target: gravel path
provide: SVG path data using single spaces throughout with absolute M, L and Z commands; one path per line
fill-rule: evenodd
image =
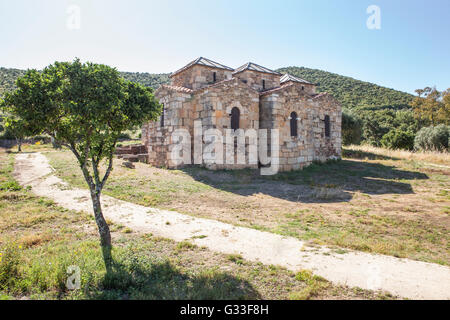
M 213 220 L 197 218 L 175 212 L 156 209 L 130 203 L 107 196 L 102 196 L 104 216 L 114 222 L 122 224 L 138 232 L 149 233 L 178 241 L 188 240 L 200 246 L 205 246 L 216 252 L 241 254 L 247 260 L 283 266 L 295 272 L 304 269 L 308 269 L 332 282 L 365 289 L 386 291 L 398 296 L 413 299 L 450 299 L 450 267 L 388 256 L 345 250 L 347 253 L 338 253 L 334 250 L 323 247 L 313 247 L 305 246 L 304 242 L 297 239 L 227 224 Z M 22 185 L 31 186 L 35 194 L 52 199 L 60 206 L 74 210 L 92 212 L 90 196 L 87 190 L 71 188 L 64 182 L 52 174 L 53 170 L 45 156 L 40 153 L 30 153 L 16 155 L 15 174 L 16 178 Z

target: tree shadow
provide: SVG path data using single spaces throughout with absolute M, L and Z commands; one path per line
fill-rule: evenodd
M 151 261 L 140 258 L 134 255 L 120 262 L 114 260 L 111 267 L 99 284 L 100 290 L 88 290 L 88 299 L 113 300 L 227 300 L 260 299 L 260 295 L 250 283 L 227 273 L 216 271 L 207 271 L 194 274 L 187 272 L 182 272 L 168 261 Z
M 301 170 L 286 172 L 281 172 L 272 176 L 261 176 L 259 170 L 223 170 L 215 171 L 192 167 L 183 169 L 183 171 L 190 175 L 195 179 L 216 188 L 244 196 L 249 196 L 260 193 L 290 201 L 303 202 L 342 202 L 351 200 L 353 191 L 372 195 L 389 194 L 414 194 L 410 181 L 430 178 L 424 173 L 399 169 L 393 166 L 350 159 L 332 161 L 321 164 L 315 163 Z M 378 155 L 370 154 L 372 159 L 380 159 Z M 395 159 L 383 156 L 382 160 L 393 160 Z

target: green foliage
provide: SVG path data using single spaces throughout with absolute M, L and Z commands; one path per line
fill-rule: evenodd
M 3 191 L 18 191 L 22 190 L 22 187 L 16 182 L 18 181 L 13 180 L 9 180 L 0 184 L 0 190 Z
M 344 145 L 354 144 L 358 144 L 361 142 L 362 134 L 362 123 L 361 119 L 352 112 L 344 108 L 342 115 L 342 140 Z
M 155 99 L 150 89 L 136 83 L 124 81 L 116 70 L 104 65 L 88 63 L 82 64 L 78 59 L 71 63 L 56 63 L 47 67 L 41 72 L 30 70 L 22 77 L 17 80 L 17 90 L 11 93 L 6 93 L 3 105 L 8 112 L 27 126 L 28 130 L 37 134 L 46 133 L 70 148 L 75 153 L 83 166 L 89 158 L 98 164 L 102 159 L 111 157 L 118 139 L 124 130 L 135 128 L 147 120 L 156 119 L 160 111 L 160 106 Z
M 431 126 L 422 128 L 417 134 L 414 141 L 414 148 L 417 150 L 425 151 L 429 150 L 434 151 L 444 151 L 448 150 L 449 146 L 450 131 L 450 127 L 443 124 L 436 126 Z
M 26 73 L 26 71 L 17 69 L 6 68 L 0 67 L 0 98 L 4 92 L 11 91 L 15 89 L 16 88 L 15 83 L 15 81 Z
M 159 74 L 124 72 L 120 72 L 120 76 L 126 80 L 139 83 L 146 87 L 150 87 L 154 89 L 158 88 L 159 85 L 169 83 L 169 74 Z M 0 67 L 0 98 L 4 92 L 12 91 L 16 89 L 16 85 L 15 83 L 18 78 L 24 76 L 26 72 L 25 70 L 6 68 Z
M 379 109 L 389 107 L 396 109 L 406 108 L 413 99 L 413 95 L 392 89 L 387 88 L 370 83 L 344 76 L 320 70 L 301 67 L 289 67 L 276 70 L 282 73 L 288 73 L 316 84 L 318 92 L 327 92 L 334 96 L 342 105 L 345 108 L 351 109 L 362 108 L 374 108 Z
M 0 248 L 0 289 L 3 290 L 6 288 L 14 286 L 19 274 L 19 268 L 21 260 L 21 254 L 20 249 L 17 244 L 12 243 L 8 243 Z
M 381 146 L 391 149 L 405 149 L 409 150 L 413 149 L 415 136 L 413 132 L 409 131 L 404 131 L 401 129 L 393 129 L 386 133 L 381 140 Z
M 137 73 L 129 72 L 121 72 L 120 74 L 125 80 L 138 83 L 145 86 L 146 87 L 150 87 L 154 89 L 156 89 L 162 84 L 167 84 L 170 82 L 169 79 L 169 74 L 157 74 L 143 73 L 135 72 Z
M 434 88 L 427 87 L 423 89 L 417 89 L 416 91 L 418 95 L 412 102 L 411 105 L 415 113 L 416 118 L 419 119 L 427 125 L 450 124 L 450 88 L 442 92 L 439 91 Z
M 103 248 L 111 248 L 111 240 L 109 228 L 102 214 L 100 199 L 100 195 L 112 169 L 114 151 L 119 138 L 124 131 L 136 128 L 146 121 L 156 120 L 161 110 L 161 106 L 156 100 L 151 89 L 139 84 L 122 79 L 117 70 L 105 65 L 90 63 L 82 63 L 77 59 L 72 62 L 57 62 L 47 67 L 41 72 L 30 70 L 16 81 L 17 89 L 4 94 L 4 99 L 0 104 L 8 115 L 8 121 L 20 123 L 23 134 L 30 132 L 37 134 L 45 133 L 55 139 L 55 143 L 68 147 L 77 159 L 92 197 L 95 216 Z M 107 168 L 103 174 L 99 172 L 100 162 L 107 160 Z M 110 266 L 110 255 L 105 249 L 104 254 L 106 264 Z
M 414 144 L 414 137 L 420 126 L 418 121 L 415 118 L 412 110 L 408 109 L 397 110 L 397 111 L 390 109 L 381 109 L 379 110 L 359 110 L 358 114 L 360 115 L 363 125 L 363 140 L 367 143 L 376 146 L 382 146 L 395 149 L 412 149 Z

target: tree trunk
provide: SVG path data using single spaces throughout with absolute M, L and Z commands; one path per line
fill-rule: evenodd
M 111 236 L 109 227 L 103 215 L 101 206 L 100 197 L 100 192 L 98 192 L 90 186 L 91 188 L 91 197 L 93 205 L 94 214 L 96 223 L 98 227 L 100 237 L 100 241 L 103 253 L 104 262 L 108 273 L 111 271 L 112 264 L 111 245 L 112 247 L 111 240 Z

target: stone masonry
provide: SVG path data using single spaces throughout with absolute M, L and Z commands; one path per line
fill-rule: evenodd
M 290 75 L 284 75 L 253 63 L 248 63 L 234 70 L 228 67 L 205 58 L 198 58 L 179 70 L 171 74 L 171 85 L 162 85 L 154 94 L 164 108 L 161 118 L 157 121 L 144 124 L 142 130 L 142 142 L 146 146 L 148 154 L 147 162 L 158 167 L 176 168 L 185 165 L 177 163 L 172 157 L 172 150 L 177 142 L 173 140 L 173 134 L 176 130 L 183 129 L 190 134 L 190 141 L 182 141 L 183 153 L 190 154 L 190 163 L 205 166 L 211 169 L 226 169 L 259 168 L 258 159 L 250 160 L 250 135 L 245 140 L 245 163 L 239 163 L 235 152 L 239 146 L 234 142 L 234 149 L 225 147 L 225 135 L 236 132 L 232 128 L 232 112 L 238 110 L 237 124 L 239 130 L 256 129 L 279 129 L 278 141 L 274 141 L 279 149 L 278 156 L 274 152 L 272 161 L 279 163 L 279 171 L 297 170 L 316 161 L 341 158 L 341 106 L 333 97 L 326 93 L 316 94 L 316 85 Z M 223 135 L 223 162 L 218 163 L 208 159 L 194 160 L 194 140 L 195 136 L 194 123 L 201 123 L 202 133 L 213 130 Z M 200 136 L 204 148 L 207 144 L 206 137 Z M 292 121 L 292 114 L 298 117 Z M 271 150 L 269 138 L 269 155 Z

